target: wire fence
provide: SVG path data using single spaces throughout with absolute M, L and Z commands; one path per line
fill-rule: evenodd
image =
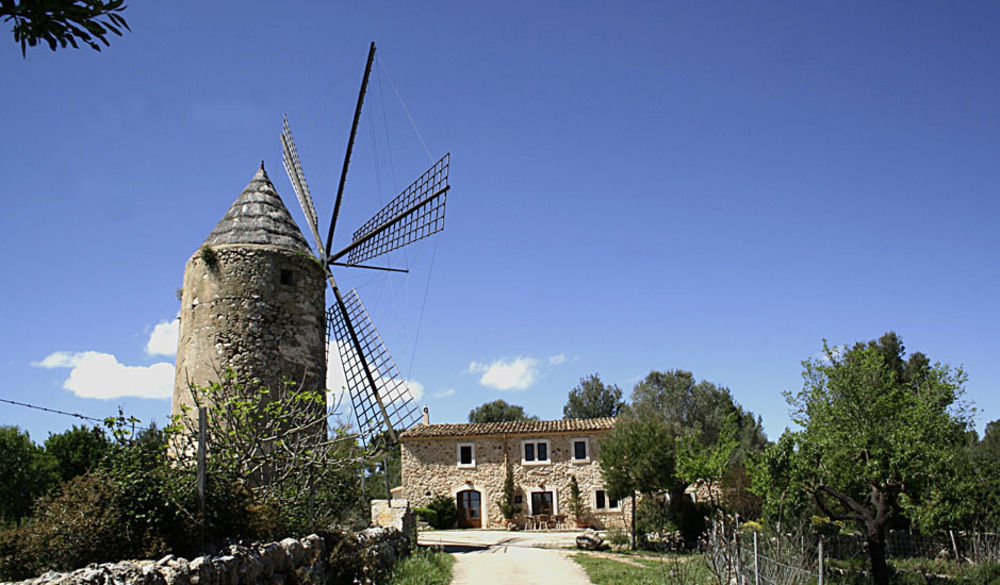
M 815 535 L 769 534 L 741 529 L 740 524 L 716 520 L 704 540 L 704 552 L 707 564 L 719 582 L 735 585 L 808 585 L 829 583 L 826 565 L 829 559 L 848 560 L 868 557 L 863 536 L 840 534 L 824 536 Z M 982 564 L 1000 562 L 1000 534 L 947 531 L 930 534 L 921 534 L 904 531 L 890 531 L 886 537 L 887 559 L 941 559 L 962 563 Z

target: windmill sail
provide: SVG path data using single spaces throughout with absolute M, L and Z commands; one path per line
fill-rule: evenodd
M 417 423 L 422 415 L 413 400 L 410 391 L 397 369 L 355 290 L 351 289 L 343 299 L 345 314 L 336 304 L 328 311 L 328 326 L 331 330 L 330 343 L 336 344 L 342 361 L 347 387 L 359 426 L 359 434 L 366 447 L 372 446 L 373 441 L 386 430 L 394 438 L 393 429 L 407 429 Z
M 334 262 L 346 255 L 348 265 L 354 265 L 397 249 L 441 231 L 444 227 L 446 196 L 449 189 L 448 178 L 450 154 L 446 154 L 422 175 L 353 234 L 352 243 L 329 258 L 329 262 Z
M 281 139 L 283 154 L 283 163 L 287 174 L 292 185 L 315 241 L 318 254 L 324 257 L 325 251 L 318 230 L 318 219 L 310 192 L 304 174 L 287 118 L 284 116 L 283 130 L 281 134 Z

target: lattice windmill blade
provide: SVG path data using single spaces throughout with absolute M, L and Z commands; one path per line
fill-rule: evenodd
M 329 257 L 329 263 L 333 263 L 347 255 L 347 265 L 358 265 L 364 261 L 395 250 L 443 230 L 444 226 L 446 195 L 450 188 L 448 181 L 450 154 L 446 154 L 415 181 L 384 207 L 355 232 L 351 244 Z
M 347 386 L 359 426 L 359 433 L 367 449 L 382 432 L 386 430 L 392 441 L 396 441 L 395 431 L 409 428 L 417 423 L 422 416 L 406 384 L 382 341 L 356 291 L 352 289 L 343 297 L 338 297 L 338 304 L 331 307 L 328 313 L 329 340 L 337 345 L 344 371 Z
M 316 243 L 318 255 L 322 258 L 326 253 L 318 229 L 318 220 L 313 201 L 304 174 L 288 121 L 287 115 L 283 119 L 283 130 L 280 137 L 283 151 L 283 164 L 299 203 Z

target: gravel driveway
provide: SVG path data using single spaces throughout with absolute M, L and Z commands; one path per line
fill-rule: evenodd
M 418 540 L 420 544 L 441 546 L 455 557 L 456 561 L 454 568 L 452 585 L 587 585 L 591 583 L 584 570 L 567 556 L 572 553 L 564 549 L 573 545 L 576 533 L 544 533 L 465 530 L 421 532 Z

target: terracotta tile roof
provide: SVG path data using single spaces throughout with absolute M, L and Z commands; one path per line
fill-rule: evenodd
M 609 430 L 614 426 L 616 418 L 605 418 L 556 420 L 544 421 L 521 421 L 490 423 L 445 424 L 419 425 L 407 430 L 399 435 L 401 440 L 413 438 L 473 436 L 512 434 L 525 434 L 567 432 L 579 432 Z

